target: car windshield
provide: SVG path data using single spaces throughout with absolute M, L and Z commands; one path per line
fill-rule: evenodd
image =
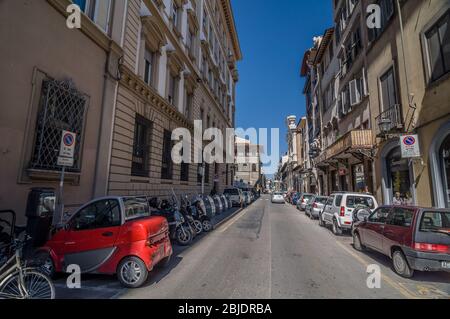
M 420 231 L 433 231 L 446 233 L 450 234 L 450 212 L 425 212 L 423 215 L 420 226 Z
M 277 196 L 282 196 L 282 193 L 275 193 L 272 195 Z
M 315 197 L 315 202 L 318 203 L 322 204 L 326 204 L 327 200 L 329 199 L 325 197 L 317 197 L 316 199 Z
M 224 194 L 233 195 L 239 195 L 239 191 L 236 189 L 226 189 L 224 192 Z
M 128 220 L 127 221 L 139 218 L 148 217 L 151 215 L 147 200 L 144 198 L 124 198 L 123 201 L 125 208 L 125 220 Z
M 376 208 L 375 207 L 374 200 L 370 197 L 364 196 L 347 196 L 346 206 L 349 208 L 366 207 L 372 209 Z

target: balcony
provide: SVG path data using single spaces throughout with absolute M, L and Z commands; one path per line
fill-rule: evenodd
M 327 159 L 331 159 L 336 157 L 340 157 L 344 154 L 345 155 L 348 151 L 362 149 L 370 149 L 373 147 L 372 138 L 372 130 L 354 130 L 349 132 L 337 141 L 327 149 Z
M 377 136 L 379 137 L 383 137 L 394 132 L 398 132 L 403 129 L 404 125 L 403 124 L 403 120 L 401 114 L 401 105 L 396 104 L 380 114 L 376 119 L 377 127 L 378 125 Z

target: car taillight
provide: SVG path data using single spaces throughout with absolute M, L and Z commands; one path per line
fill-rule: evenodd
M 343 217 L 345 216 L 345 207 L 342 206 L 340 209 L 340 216 Z
M 415 250 L 424 252 L 441 253 L 450 253 L 450 246 L 446 245 L 439 244 L 419 243 L 415 243 L 414 248 Z
M 318 208 L 318 207 L 317 203 L 314 203 L 313 206 L 313 208 Z

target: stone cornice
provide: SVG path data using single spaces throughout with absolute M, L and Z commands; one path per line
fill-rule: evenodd
M 190 121 L 174 107 L 170 104 L 162 97 L 151 87 L 146 84 L 141 78 L 136 75 L 129 69 L 125 65 L 120 66 L 121 76 L 120 84 L 126 87 L 141 99 L 155 107 L 159 111 L 163 113 L 172 119 L 180 125 L 187 128 L 192 131 L 194 128 L 193 123 Z
M 242 53 L 237 32 L 234 18 L 231 4 L 230 0 L 221 0 L 221 2 L 226 21 L 228 29 L 230 33 L 232 40 L 235 57 L 236 60 L 238 61 L 242 59 Z

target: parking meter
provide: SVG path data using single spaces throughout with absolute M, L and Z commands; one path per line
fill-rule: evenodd
M 40 247 L 47 242 L 49 233 L 51 228 L 52 221 L 55 210 L 56 198 L 55 190 L 52 188 L 32 188 L 28 196 L 26 209 L 27 225 L 26 227 L 27 233 L 31 238 L 30 246 L 34 247 Z

